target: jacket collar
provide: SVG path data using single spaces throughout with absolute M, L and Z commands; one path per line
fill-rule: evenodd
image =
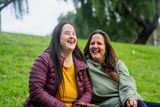
M 89 68 L 88 67 L 88 66 L 85 62 L 81 61 L 73 55 L 72 55 L 75 68 L 75 69 L 77 72 L 83 69 Z M 60 55 L 60 61 L 62 68 L 63 66 L 63 65 L 65 57 L 64 57 Z M 45 51 L 50 53 L 50 50 L 47 50 Z
M 72 55 L 75 68 L 76 71 L 80 71 L 80 70 L 88 68 L 88 65 L 84 62 L 80 60 L 73 55 Z M 61 56 L 60 57 L 60 61 L 63 68 L 63 65 L 65 57 Z
M 89 58 L 87 60 L 88 65 L 90 63 L 91 64 L 98 69 L 101 69 L 101 65 L 100 64 L 95 62 Z

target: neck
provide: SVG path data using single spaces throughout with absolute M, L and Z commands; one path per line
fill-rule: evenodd
M 103 60 L 98 60 L 92 59 L 93 61 L 99 64 L 101 64 L 105 61 Z
M 73 63 L 72 52 L 69 52 L 64 54 L 63 52 L 63 54 L 61 53 L 62 56 L 65 57 L 64 64 L 63 65 L 68 67 Z

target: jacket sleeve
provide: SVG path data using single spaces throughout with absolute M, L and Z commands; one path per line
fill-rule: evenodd
M 83 82 L 85 84 L 81 87 L 84 88 L 84 92 L 82 92 L 82 94 L 80 98 L 77 100 L 79 100 L 83 102 L 90 103 L 92 98 L 92 91 L 91 84 L 89 80 L 88 73 L 87 75 L 86 69 L 85 69 L 82 75 L 83 77 Z
M 44 53 L 40 55 L 35 59 L 35 62 L 34 62 L 30 72 L 29 83 L 29 88 L 30 98 L 31 102 L 38 106 L 39 107 L 66 107 L 66 105 L 62 102 L 57 99 L 51 95 L 44 89 L 45 87 L 46 82 L 47 78 L 47 72 L 48 74 L 49 65 L 48 67 L 49 60 L 46 54 Z
M 142 99 L 138 93 L 137 92 L 136 84 L 134 78 L 131 76 L 130 75 L 127 68 L 122 61 L 119 61 L 117 67 L 118 65 L 118 72 L 120 81 L 119 82 L 119 93 L 120 99 L 122 103 L 123 107 L 126 101 L 129 97 L 135 98 L 137 101 L 137 97 L 138 98 Z

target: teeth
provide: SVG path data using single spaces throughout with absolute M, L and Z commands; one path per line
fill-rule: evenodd
M 68 42 L 73 43 L 74 41 L 75 40 L 72 39 L 68 40 Z
M 94 51 L 92 52 L 97 53 L 99 51 Z
M 75 41 L 68 41 L 69 43 L 73 43 Z

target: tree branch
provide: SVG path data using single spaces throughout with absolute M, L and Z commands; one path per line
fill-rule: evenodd
M 5 3 L 1 8 L 0 6 L 0 11 L 9 4 L 14 1 L 16 0 L 9 0 L 11 1 L 6 0 L 8 1 L 6 2 Z
M 121 0 L 122 4 L 124 8 L 130 16 L 134 18 L 134 20 L 135 18 L 137 22 L 143 26 L 143 27 L 148 28 L 148 27 L 147 23 L 143 20 L 141 16 L 137 14 L 137 15 L 132 11 L 130 10 L 125 0 Z

